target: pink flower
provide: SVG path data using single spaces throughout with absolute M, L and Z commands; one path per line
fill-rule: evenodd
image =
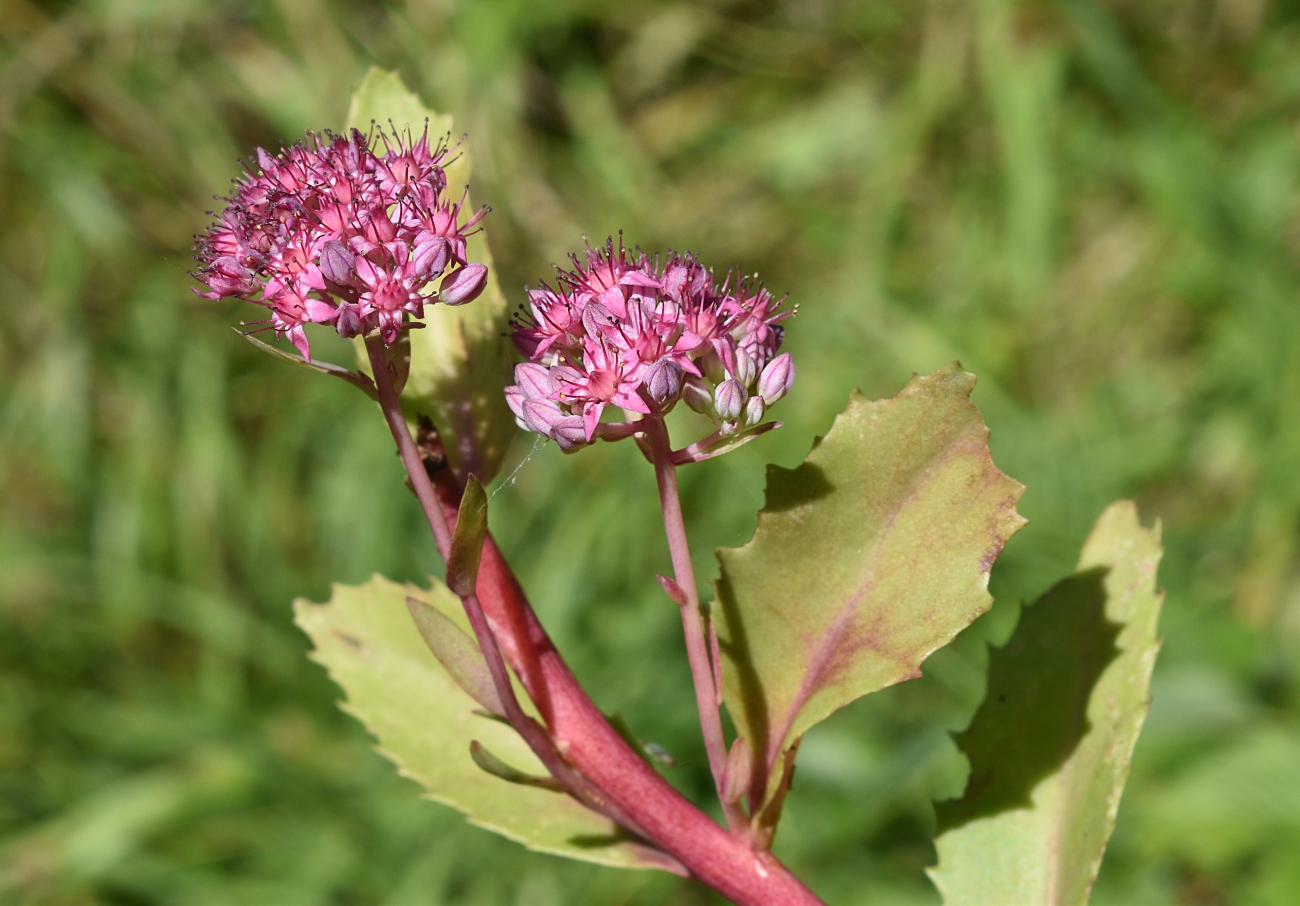
M 305 140 L 275 154 L 257 148 L 257 166 L 238 181 L 217 221 L 197 240 L 198 280 L 206 285 L 205 298 L 239 297 L 271 309 L 271 317 L 263 323 L 309 358 L 306 323 L 329 323 L 344 337 L 378 334 L 387 345 L 424 315 L 424 305 L 439 301 L 461 305 L 478 295 L 486 282 L 486 266 L 468 261 L 466 239 L 486 212 L 485 208 L 462 220 L 463 198 L 454 204 L 444 197 L 446 144 L 430 148 L 427 136 L 373 134 L 377 142 L 354 129 L 347 136 L 307 134 Z M 441 277 L 440 290 L 431 287 Z
M 521 426 L 556 440 L 567 453 L 595 439 L 603 411 L 613 404 L 631 417 L 666 414 L 680 399 L 714 419 L 723 435 L 755 427 L 769 407 L 788 391 L 794 372 L 788 354 L 773 361 L 783 336 L 779 322 L 793 314 L 764 289 L 747 280 L 718 282 L 692 255 L 673 255 L 662 265 L 611 240 L 601 249 L 587 248 L 585 260 L 572 256 L 574 270 L 559 272 L 557 288 L 528 289 L 528 307 L 512 323 L 512 339 L 527 362 L 516 368 L 516 384 L 505 392 Z M 624 437 L 633 432 L 627 425 L 608 430 L 604 436 Z M 758 387 L 764 375 L 773 399 L 764 399 Z

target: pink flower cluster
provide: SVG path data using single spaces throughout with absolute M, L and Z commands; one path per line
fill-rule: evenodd
M 529 309 L 512 322 L 514 343 L 527 361 L 515 367 L 516 384 L 506 389 L 507 399 L 521 427 L 554 439 L 566 453 L 593 441 L 600 431 L 600 419 L 607 404 L 639 415 L 662 415 L 683 398 L 690 407 L 711 417 L 719 427 L 718 437 L 734 435 L 760 425 L 767 408 L 787 393 L 795 377 L 791 355 L 778 353 L 783 331 L 778 323 L 793 314 L 763 288 L 744 278 L 733 283 L 730 273 L 721 283 L 691 255 L 673 255 L 661 264 L 610 240 L 601 251 L 588 247 L 585 263 L 573 255 L 573 271 L 560 271 L 557 288 L 529 289 Z
M 270 309 L 271 317 L 262 324 L 290 340 L 306 359 L 311 357 L 304 324 L 331 324 L 345 338 L 377 332 L 390 346 L 410 320 L 422 318 L 424 305 L 435 300 L 454 305 L 472 301 L 486 285 L 487 267 L 466 260 L 466 237 L 487 209 L 460 222 L 464 199 L 454 204 L 445 199 L 447 146 L 429 147 L 427 132 L 419 140 L 377 132 L 382 154 L 363 133 L 353 129 L 348 136 L 307 134 L 306 139 L 274 155 L 257 149 L 258 170 L 239 179 L 218 220 L 198 240 L 196 260 L 202 264 L 195 277 L 208 287 L 205 298 L 239 297 Z M 441 276 L 437 292 L 428 287 Z

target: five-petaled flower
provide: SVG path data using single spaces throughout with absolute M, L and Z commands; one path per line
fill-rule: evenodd
M 529 307 L 512 322 L 514 343 L 527 361 L 516 367 L 516 384 L 505 391 L 520 426 L 552 438 L 567 452 L 591 442 L 599 433 L 602 411 L 611 404 L 634 416 L 662 416 L 680 399 L 717 422 L 720 437 L 757 427 L 767 409 L 787 392 L 795 377 L 790 354 L 777 354 L 783 336 L 780 323 L 793 313 L 759 284 L 728 274 L 721 283 L 691 255 L 673 255 L 661 264 L 609 240 L 603 249 L 587 249 L 585 262 L 573 256 L 574 270 L 560 271 L 557 288 L 528 289 Z
M 486 282 L 487 267 L 467 260 L 466 237 L 487 210 L 482 209 L 462 221 L 463 198 L 455 204 L 445 197 L 447 145 L 429 146 L 427 132 L 417 140 L 409 134 L 388 136 L 378 129 L 371 138 L 354 129 L 346 136 L 308 133 L 305 140 L 272 155 L 259 147 L 256 167 L 238 181 L 217 221 L 198 239 L 196 260 L 202 265 L 195 276 L 209 288 L 203 298 L 240 297 L 271 310 L 264 327 L 288 338 L 304 357 L 311 358 L 305 323 L 331 324 L 344 338 L 376 333 L 389 345 L 435 301 L 461 305 L 479 296 Z M 437 291 L 430 285 L 441 277 Z

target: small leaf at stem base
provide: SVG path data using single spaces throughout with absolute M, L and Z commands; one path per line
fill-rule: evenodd
M 411 362 L 411 334 L 404 330 L 391 345 L 385 347 L 384 354 L 384 362 L 393 383 L 395 392 L 400 395 L 405 387 L 410 374 Z
M 459 510 L 446 566 L 447 585 L 459 595 L 465 597 L 476 594 L 477 579 L 481 555 L 487 532 L 487 498 L 483 488 L 476 476 L 470 475 L 466 483 Z
M 734 741 L 728 754 L 720 791 L 723 803 L 738 803 L 746 792 L 752 768 L 751 763 L 752 753 L 745 739 L 741 737 Z
M 435 608 L 413 597 L 406 597 L 408 609 L 425 643 L 455 682 L 490 714 L 502 718 L 505 712 L 485 661 L 476 641 L 460 629 L 457 625 Z
M 656 578 L 663 589 L 672 601 L 680 607 L 687 607 L 687 599 L 685 593 L 674 579 L 660 574 L 656 574 Z
M 557 792 L 563 792 L 563 786 L 555 778 L 528 774 L 510 766 L 494 755 L 475 739 L 470 742 L 470 754 L 476 765 L 487 773 L 514 784 L 537 787 Z
M 775 783 L 770 784 L 766 799 L 768 803 L 759 811 L 756 806 L 757 817 L 754 823 L 753 842 L 756 849 L 770 849 L 773 842 L 783 809 L 784 800 L 792 788 L 797 756 L 802 737 L 798 737 L 783 753 L 778 763 L 779 773 L 774 772 Z

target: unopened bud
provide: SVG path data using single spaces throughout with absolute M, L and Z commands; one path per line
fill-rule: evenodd
M 565 418 L 558 405 L 554 401 L 532 400 L 525 400 L 522 405 L 523 418 L 530 430 L 543 435 L 550 436 L 559 422 Z
M 718 385 L 714 393 L 714 410 L 719 418 L 725 422 L 737 420 L 744 408 L 746 400 L 746 390 L 734 379 L 727 379 Z
M 535 400 L 547 399 L 556 389 L 556 384 L 546 367 L 535 363 L 520 363 L 515 366 L 514 373 L 516 383 L 526 399 Z
M 652 399 L 661 406 L 665 406 L 677 400 L 682 393 L 683 377 L 682 370 L 678 364 L 670 359 L 662 359 L 650 367 L 645 376 L 645 386 Z
M 771 405 L 783 397 L 790 390 L 795 378 L 795 370 L 791 353 L 783 353 L 775 358 L 763 369 L 758 382 L 758 393 L 765 400 L 766 404 Z
M 229 296 L 250 295 L 258 290 L 259 285 L 253 278 L 252 272 L 240 264 L 234 257 L 225 256 L 218 259 L 200 274 L 200 278 L 208 285 L 212 292 L 208 294 L 200 294 L 213 299 Z
M 337 284 L 345 284 L 349 282 L 352 276 L 355 259 L 353 252 L 342 242 L 338 240 L 329 240 L 322 246 L 319 267 L 325 278 Z
M 712 410 L 713 402 L 712 392 L 694 381 L 687 381 L 682 388 L 681 397 L 691 409 L 697 413 L 706 414 Z
M 550 435 L 557 443 L 563 452 L 572 452 L 588 443 L 582 418 L 578 416 L 567 416 L 556 423 Z
M 711 349 L 700 358 L 697 363 L 708 380 L 716 384 L 724 380 L 726 376 L 724 364 L 716 349 Z
M 766 407 L 763 397 L 757 395 L 750 398 L 746 405 L 744 423 L 746 427 L 751 427 L 760 423 L 765 415 Z
M 425 238 L 416 241 L 413 251 L 413 259 L 417 271 L 431 279 L 438 277 L 446 267 L 450 259 L 451 251 L 450 244 L 444 237 L 425 233 Z
M 344 304 L 339 306 L 337 318 L 335 324 L 338 334 L 345 339 L 351 339 L 361 334 L 363 325 L 358 308 L 354 305 Z
M 504 395 L 508 405 L 515 417 L 516 422 L 522 430 L 532 430 L 524 420 L 523 413 L 523 405 L 527 398 L 519 387 L 511 385 L 505 388 Z
M 759 375 L 754 358 L 746 350 L 740 349 L 735 352 L 735 362 L 731 372 L 732 376 L 744 387 L 749 388 L 753 383 L 754 379 Z
M 440 286 L 438 297 L 443 303 L 450 305 L 458 305 L 470 302 L 480 294 L 486 285 L 487 267 L 480 263 L 471 263 L 444 278 Z

